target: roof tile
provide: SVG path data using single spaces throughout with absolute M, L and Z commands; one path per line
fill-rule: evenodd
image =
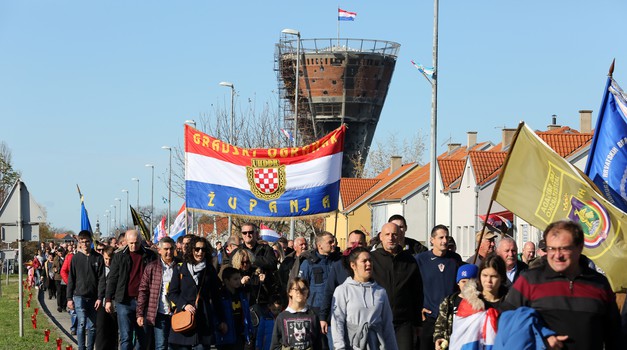
M 344 208 L 353 203 L 359 197 L 378 183 L 381 179 L 376 178 L 372 179 L 352 178 L 341 178 L 340 183 L 340 194 Z

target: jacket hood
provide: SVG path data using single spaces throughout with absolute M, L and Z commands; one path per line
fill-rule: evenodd
M 364 307 L 372 307 L 375 303 L 375 294 L 378 288 L 378 284 L 373 281 L 363 282 L 365 283 L 355 281 L 352 277 L 348 277 L 344 282 L 347 286 L 351 297 L 355 297 L 363 303 Z

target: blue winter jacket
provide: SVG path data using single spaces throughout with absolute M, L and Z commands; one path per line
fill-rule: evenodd
M 326 284 L 331 264 L 340 257 L 334 254 L 326 255 L 321 255 L 316 251 L 312 252 L 307 252 L 306 258 L 302 260 L 300 267 L 298 276 L 308 281 L 309 285 L 309 295 L 307 303 L 317 314 L 324 304 L 324 299 Z
M 492 350 L 504 350 L 519 349 L 523 350 L 546 349 L 544 339 L 556 333 L 545 327 L 540 315 L 535 309 L 528 307 L 520 307 L 514 310 L 504 312 L 499 316 L 498 330 Z
M 235 324 L 232 306 L 232 298 L 226 290 L 221 295 L 221 299 L 225 315 L 226 323 L 228 327 L 228 330 L 226 334 L 222 334 L 221 332 L 216 330 L 215 335 L 215 345 L 224 345 L 235 344 L 237 339 L 240 335 L 235 333 Z M 243 314 L 244 326 L 244 334 L 246 342 L 249 343 L 253 334 L 253 330 L 250 309 L 248 300 L 240 290 L 237 294 L 241 302 L 241 306 Z

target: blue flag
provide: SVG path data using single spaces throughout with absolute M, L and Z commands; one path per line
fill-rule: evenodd
M 606 86 L 587 162 L 585 173 L 597 186 L 605 198 L 624 212 L 627 212 L 627 110 L 626 95 L 615 81 L 609 76 Z
M 86 230 L 92 233 L 93 233 L 91 225 L 89 220 L 87 211 L 84 204 L 82 197 L 81 200 L 81 232 L 82 230 Z

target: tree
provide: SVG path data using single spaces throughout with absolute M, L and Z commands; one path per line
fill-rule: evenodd
M 0 203 L 3 203 L 12 187 L 21 176 L 20 172 L 14 170 L 12 166 L 12 153 L 10 149 L 6 143 L 3 140 L 0 144 Z
M 385 142 L 377 141 L 375 147 L 370 149 L 369 155 L 367 160 L 364 164 L 358 154 L 352 161 L 355 168 L 360 170 L 361 177 L 368 178 L 374 177 L 390 166 L 390 160 L 392 156 L 401 156 L 404 164 L 415 162 L 422 164 L 422 160 L 425 150 L 425 140 L 426 136 L 417 131 L 410 139 L 404 139 L 400 140 L 395 134 L 390 132 L 384 141 Z

